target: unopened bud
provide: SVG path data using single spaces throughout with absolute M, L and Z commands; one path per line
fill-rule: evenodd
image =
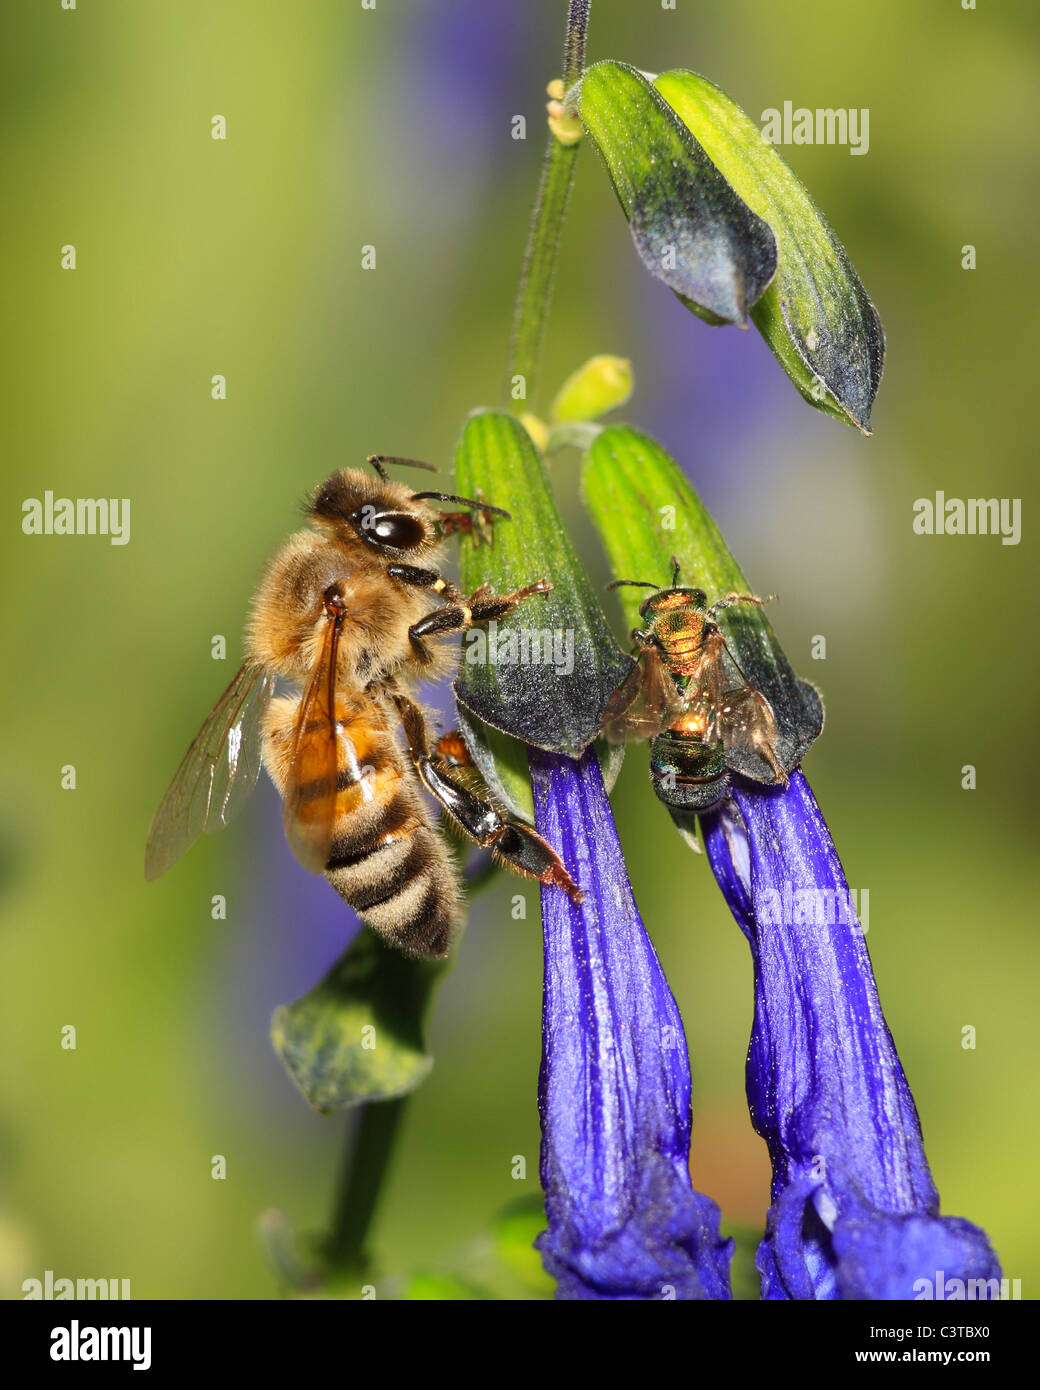
M 582 421 L 595 419 L 625 404 L 633 392 L 633 378 L 631 364 L 628 359 L 607 355 L 598 355 L 589 359 L 567 379 L 557 394 L 552 406 L 552 419 L 558 422 Z
M 547 425 L 537 416 L 527 411 L 520 418 L 521 423 L 540 453 L 544 453 L 548 445 L 549 433 Z
M 548 84 L 546 91 L 550 99 L 546 105 L 549 127 L 552 134 L 561 144 L 568 146 L 578 144 L 582 135 L 582 125 L 577 113 L 567 111 L 563 103 L 565 92 L 562 80 L 555 79 Z

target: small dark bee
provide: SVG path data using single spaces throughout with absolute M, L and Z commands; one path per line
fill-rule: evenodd
M 254 599 L 245 661 L 189 749 L 155 816 L 146 850 L 146 877 L 163 873 L 203 831 L 219 830 L 230 820 L 256 781 L 261 757 L 283 800 L 288 843 L 307 869 L 322 874 L 367 925 L 408 955 L 443 956 L 450 948 L 462 914 L 459 872 L 422 795 L 430 794 L 460 831 L 518 873 L 558 887 L 580 901 L 581 894 L 550 845 L 532 830 L 493 805 L 457 734 L 432 743 L 425 713 L 412 694 L 416 683 L 449 675 L 458 659 L 446 638 L 502 616 L 553 586 L 543 579 L 504 595 L 482 588 L 467 597 L 439 573 L 445 539 L 455 532 L 487 533 L 493 516 L 509 515 L 485 503 L 438 492 L 416 492 L 389 477 L 383 465 L 418 461 L 371 457 L 376 477 L 345 468 L 318 486 L 307 505 L 307 527 L 289 539 L 270 563 Z M 435 501 L 462 504 L 464 512 L 440 513 Z M 279 677 L 296 688 L 291 695 L 274 696 Z
M 729 593 L 709 607 L 703 590 L 679 586 L 679 564 L 674 559 L 671 586 L 661 587 L 645 581 L 618 580 L 608 588 L 630 585 L 655 589 L 639 607 L 648 627 L 632 631 L 638 665 L 609 703 L 603 731 L 610 740 L 650 739 L 651 779 L 657 796 L 673 811 L 682 814 L 705 812 L 719 803 L 727 793 L 730 766 L 735 763 L 757 779 L 786 785 L 788 778 L 777 752 L 778 730 L 771 704 L 743 673 L 714 618 L 719 611 L 740 604 L 761 605 L 770 600 L 746 593 Z

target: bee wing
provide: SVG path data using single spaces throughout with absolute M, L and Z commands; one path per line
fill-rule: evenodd
M 719 738 L 727 748 L 755 743 L 757 735 L 776 736 L 776 724 L 771 707 L 765 697 L 753 687 L 746 685 L 724 690 L 716 715 L 716 725 Z
M 684 709 L 685 702 L 663 662 L 658 648 L 649 644 L 640 651 L 636 666 L 608 703 L 605 714 L 603 730 L 607 738 L 614 742 L 649 739 L 664 731 Z
M 339 736 L 335 711 L 335 678 L 339 628 L 334 620 L 327 623 L 320 656 L 307 689 L 301 700 L 294 733 L 292 762 L 284 791 L 284 825 L 290 846 L 300 863 L 312 873 L 322 873 L 328 863 L 334 830 L 339 769 Z M 348 754 L 353 756 L 353 745 L 348 741 Z
M 210 713 L 184 757 L 153 819 L 146 846 L 145 877 L 152 881 L 168 869 L 200 835 L 221 830 L 238 811 L 255 784 L 261 766 L 260 727 L 274 688 L 275 678 L 259 666 L 244 663 Z
M 773 709 L 766 697 L 748 681 L 726 646 L 727 666 L 725 687 L 719 691 L 715 703 L 714 734 L 722 743 L 727 752 L 738 751 L 759 755 L 769 765 L 777 782 L 787 782 L 787 775 L 778 758 L 776 747 L 779 733 Z M 720 658 L 718 668 L 722 679 Z

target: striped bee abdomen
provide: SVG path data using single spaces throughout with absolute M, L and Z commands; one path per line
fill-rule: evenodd
M 366 924 L 399 949 L 417 955 L 442 956 L 450 949 L 459 917 L 459 889 L 456 867 L 444 842 L 427 821 L 426 809 L 410 786 L 404 782 L 387 809 L 387 819 L 370 837 L 361 837 L 347 819 L 341 817 L 326 872 L 327 879 L 344 900 L 355 908 Z
M 443 956 L 450 948 L 460 916 L 460 889 L 455 861 L 432 822 L 413 768 L 393 738 L 382 706 L 359 692 L 336 692 L 338 767 L 331 844 L 324 874 L 331 885 L 368 925 L 397 949 L 419 956 Z M 264 759 L 279 790 L 283 791 L 289 773 L 299 700 L 291 697 L 272 702 L 264 738 Z

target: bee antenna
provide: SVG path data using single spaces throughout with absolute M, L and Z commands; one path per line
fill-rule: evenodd
M 680 570 L 680 563 L 674 555 L 671 557 L 672 571 L 671 587 L 674 588 L 678 587 L 678 582 Z
M 434 491 L 412 493 L 412 500 L 436 500 L 459 504 L 483 512 L 491 513 L 508 519 L 512 519 L 509 512 L 484 502 Z
M 623 586 L 642 587 L 647 587 L 655 590 L 661 588 L 658 584 L 647 581 L 637 581 L 626 579 L 619 579 L 610 583 L 605 587 L 609 591 Z
M 385 481 L 390 480 L 384 465 L 405 466 L 414 467 L 433 472 L 438 471 L 435 465 L 419 460 L 396 456 L 372 455 L 367 458 L 367 463 L 373 467 L 381 479 Z

